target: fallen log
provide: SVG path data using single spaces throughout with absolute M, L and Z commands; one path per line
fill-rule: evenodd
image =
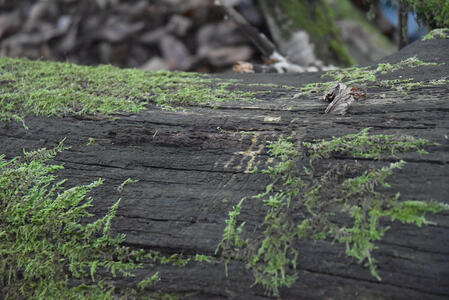
M 175 297 L 182 299 L 266 299 L 270 297 L 262 285 L 253 285 L 255 279 L 245 255 L 236 255 L 237 245 L 217 252 L 229 214 L 245 196 L 237 223 L 246 222 L 245 238 L 259 240 L 266 228 L 267 209 L 263 198 L 257 199 L 251 197 L 265 192 L 272 179 L 262 171 L 277 161 L 267 144 L 285 136 L 297 143 L 355 134 L 368 127 L 371 134 L 423 138 L 434 144 L 423 147 L 429 154 L 423 155 L 414 151 L 378 158 L 358 157 L 356 163 L 350 155 L 334 152 L 321 166 L 314 162 L 318 176 L 333 165 L 342 164 L 351 167 L 359 161 L 381 167 L 400 159 L 408 163 L 388 179 L 390 189 L 381 189 L 381 193 L 393 197 L 398 191 L 404 200 L 448 202 L 449 186 L 449 126 L 448 39 L 434 39 L 412 44 L 373 67 L 334 71 L 321 78 L 322 73 L 295 75 L 252 74 L 215 76 L 212 85 L 231 79 L 238 80 L 225 88 L 253 93 L 257 99 L 249 101 L 194 103 L 186 101 L 183 109 L 165 110 L 151 101 L 141 112 L 115 113 L 102 117 L 82 113 L 68 113 L 61 117 L 28 115 L 0 123 L 0 151 L 9 159 L 20 154 L 25 149 L 52 148 L 65 138 L 65 144 L 72 147 L 57 156 L 54 162 L 65 166 L 58 174 L 60 178 L 68 178 L 68 185 L 87 184 L 101 177 L 105 183 L 93 191 L 94 205 L 89 212 L 102 217 L 118 198 L 122 199 L 112 224 L 114 232 L 126 234 L 125 244 L 131 247 L 156 250 L 166 257 L 180 252 L 186 257 L 194 257 L 198 254 L 210 256 L 212 262 L 191 261 L 185 266 L 157 263 L 135 271 L 136 278 L 115 278 L 116 291 L 122 292 L 149 274 L 159 272 L 160 280 L 144 289 L 145 294 L 156 298 Z M 449 215 L 444 211 L 427 217 L 436 224 L 419 228 L 412 224 L 382 220 L 389 229 L 372 251 L 380 281 L 358 260 L 345 254 L 345 244 L 332 239 L 301 239 L 293 241 L 293 248 L 298 251 L 296 270 L 286 263 L 286 272 L 298 275 L 289 287 L 280 285 L 277 292 L 271 289 L 280 299 L 446 299 L 449 295 Z M 323 112 L 329 104 L 321 100 L 330 85 L 348 81 L 353 84 L 367 86 L 367 99 L 356 105 L 344 116 L 328 115 Z M 1 79 L 0 88 L 15 86 L 14 80 Z M 228 254 L 227 277 L 221 254 L 227 250 Z M 350 226 L 352 221 L 346 217 L 332 222 Z M 120 186 L 126 178 L 137 179 L 136 183 Z

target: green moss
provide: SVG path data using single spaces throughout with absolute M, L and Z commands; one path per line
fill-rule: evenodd
M 90 137 L 88 139 L 88 143 L 87 141 L 86 146 L 88 146 L 92 145 L 96 143 L 96 140 L 94 138 Z
M 179 300 L 180 298 L 180 296 L 178 294 L 174 293 L 165 293 L 164 295 L 163 293 L 162 299 L 165 300 Z
M 366 128 L 359 133 L 347 135 L 342 137 L 336 137 L 330 140 L 315 140 L 311 142 L 303 142 L 303 146 L 306 151 L 307 156 L 313 159 L 317 159 L 328 158 L 335 155 L 347 156 L 352 157 L 380 159 L 387 154 L 393 157 L 400 153 L 414 151 L 426 154 L 422 147 L 430 145 L 438 145 L 423 139 L 417 139 L 411 136 L 379 135 L 369 135 L 370 128 Z
M 254 197 L 262 200 L 267 213 L 264 221 L 256 227 L 258 231 L 252 230 L 244 231 L 244 222 L 237 220 L 243 205 L 243 199 L 230 214 L 222 241 L 217 248 L 227 260 L 234 259 L 245 261 L 255 277 L 255 283 L 264 286 L 268 294 L 280 295 L 280 288 L 291 286 L 298 276 L 293 271 L 301 260 L 301 251 L 295 247 L 300 239 L 325 240 L 346 244 L 346 255 L 356 258 L 361 264 L 365 264 L 376 279 L 381 279 L 376 269 L 376 262 L 371 253 L 377 248 L 375 242 L 382 239 L 388 230 L 390 223 L 397 220 L 418 225 L 429 224 L 424 215 L 449 210 L 449 205 L 432 201 L 400 200 L 400 193 L 390 196 L 379 191 L 378 187 L 389 188 L 388 179 L 396 169 L 404 168 L 405 162 L 396 157 L 401 153 L 410 152 L 426 153 L 423 147 L 436 144 L 423 139 L 418 139 L 408 136 L 380 135 L 369 135 L 369 128 L 358 133 L 328 140 L 316 140 L 309 142 L 301 142 L 299 147 L 289 139 L 281 139 L 268 145 L 270 155 L 279 161 L 262 172 L 271 176 L 272 181 L 266 188 L 265 192 Z M 396 162 L 379 167 L 366 161 L 362 163 L 357 160 L 361 158 L 396 160 Z M 322 159 L 345 156 L 345 161 L 341 163 L 335 162 L 331 165 Z M 350 220 L 342 224 L 341 220 Z
M 378 82 L 378 86 L 390 88 L 402 93 L 403 95 L 407 95 L 409 91 L 415 88 L 433 87 L 438 86 L 443 86 L 449 84 L 449 79 L 443 78 L 426 82 L 414 82 L 412 78 L 407 79 L 403 79 L 385 80 Z
M 213 257 L 199 254 L 189 257 L 179 254 L 165 256 L 156 251 L 130 248 L 123 245 L 125 237 L 123 234 L 112 234 L 110 227 L 120 200 L 115 203 L 104 217 L 86 224 L 86 220 L 92 220 L 93 215 L 87 211 L 93 204 L 93 199 L 87 196 L 90 191 L 103 183 L 101 179 L 87 185 L 65 188 L 66 180 L 57 181 L 55 173 L 64 167 L 48 163 L 58 154 L 65 149 L 62 144 L 51 150 L 42 149 L 37 151 L 25 152 L 23 157 L 17 157 L 8 161 L 0 154 L 0 294 L 6 299 L 113 299 L 117 298 L 136 299 L 147 294 L 145 288 L 158 280 L 163 274 L 152 272 L 145 278 L 127 289 L 115 290 L 114 280 L 135 276 L 132 272 L 145 266 L 149 271 L 154 264 L 169 264 L 182 267 L 193 261 L 205 263 L 213 263 Z M 137 181 L 128 178 L 118 188 L 120 193 L 124 186 Z
M 353 67 L 328 71 L 322 75 L 322 78 L 331 78 L 332 81 L 316 83 L 310 83 L 300 89 L 300 92 L 294 96 L 296 98 L 313 93 L 318 93 L 322 94 L 328 91 L 331 87 L 340 82 L 350 86 L 355 84 L 362 85 L 369 87 L 383 87 L 392 88 L 398 91 L 404 92 L 408 91 L 414 87 L 421 86 L 428 86 L 443 85 L 447 83 L 447 78 L 443 78 L 426 82 L 411 82 L 414 80 L 412 79 L 379 80 L 378 76 L 396 72 L 405 68 L 429 67 L 438 65 L 437 63 L 431 62 L 426 62 L 422 61 L 416 57 L 410 57 L 396 64 L 382 63 L 378 64 L 377 67 Z
M 86 225 L 81 225 L 80 220 L 91 215 L 85 210 L 92 205 L 92 199 L 85 196 L 88 192 L 102 183 L 101 178 L 89 185 L 73 187 L 63 192 L 62 186 L 65 181 L 54 182 L 56 177 L 51 174 L 63 167 L 43 164 L 63 149 L 62 144 L 54 150 L 43 150 L 27 153 L 23 157 L 7 161 L 0 157 L 0 229 L 1 286 L 5 290 L 7 300 L 21 295 L 31 298 L 90 298 L 94 297 L 108 298 L 113 291 L 112 287 L 101 282 L 95 282 L 97 270 L 103 268 L 115 275 L 119 273 L 126 276 L 130 275 L 129 270 L 141 266 L 126 259 L 128 249 L 120 246 L 124 239 L 122 235 L 112 236 L 110 230 L 110 223 L 115 214 L 119 201 L 111 207 L 109 212 L 102 218 Z M 70 287 L 65 272 L 66 267 L 74 278 L 91 278 L 93 284 Z
M 442 39 L 449 39 L 449 28 L 441 28 L 439 29 L 435 29 L 430 32 L 425 36 L 424 35 L 423 40 Z
M 180 106 L 193 105 L 215 105 L 220 102 L 242 100 L 254 100 L 254 94 L 230 89 L 236 83 L 231 81 L 217 81 L 206 76 L 194 73 L 176 72 L 155 72 L 151 73 L 134 69 L 121 69 L 107 65 L 95 67 L 81 66 L 68 63 L 62 63 L 38 61 L 32 61 L 25 59 L 15 59 L 3 57 L 0 61 L 0 120 L 8 120 L 12 119 L 23 120 L 27 115 L 60 116 L 70 114 L 103 114 L 107 115 L 122 112 L 129 112 L 136 113 L 145 109 L 149 103 L 154 103 L 164 108 L 172 109 Z

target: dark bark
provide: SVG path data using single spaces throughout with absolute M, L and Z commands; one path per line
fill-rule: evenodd
M 31 117 L 26 120 L 28 132 L 17 122 L 0 122 L 1 152 L 9 158 L 20 154 L 22 150 L 54 146 L 65 137 L 72 148 L 57 156 L 56 163 L 65 164 L 60 177 L 69 179 L 69 185 L 89 183 L 100 177 L 106 182 L 95 191 L 93 213 L 100 216 L 121 196 L 122 200 L 113 224 L 114 231 L 126 234 L 126 243 L 133 246 L 159 250 L 166 254 L 181 252 L 187 255 L 197 253 L 212 255 L 221 238 L 228 212 L 242 197 L 254 195 L 264 191 L 269 179 L 263 174 L 251 174 L 253 167 L 264 168 L 268 158 L 266 142 L 284 136 L 292 136 L 299 140 L 309 140 L 355 133 L 366 127 L 372 127 L 372 133 L 411 135 L 441 144 L 431 147 L 429 155 L 408 154 L 403 158 L 409 163 L 390 180 L 392 187 L 388 192 L 393 194 L 400 191 L 403 199 L 434 200 L 448 203 L 449 185 L 449 116 L 448 85 L 426 88 L 415 88 L 406 95 L 390 90 L 368 90 L 368 98 L 365 103 L 353 107 L 351 114 L 342 117 L 323 114 L 327 104 L 318 99 L 323 95 L 312 95 L 294 100 L 282 100 L 278 98 L 292 97 L 295 92 L 279 87 L 252 103 L 227 103 L 217 107 L 190 107 L 187 112 L 167 112 L 154 107 L 137 115 L 119 115 L 116 120 L 90 120 L 71 117 L 59 118 Z M 419 228 L 413 225 L 394 223 L 374 253 L 382 279 L 380 283 L 362 266 L 344 255 L 344 246 L 325 241 L 314 243 L 304 242 L 299 246 L 298 279 L 293 287 L 280 290 L 283 299 L 448 299 L 449 292 L 449 213 L 441 213 L 429 218 L 438 225 Z M 118 288 L 124 288 L 159 270 L 162 279 L 152 289 L 165 292 L 176 292 L 184 299 L 267 299 L 261 286 L 250 287 L 254 280 L 241 261 L 232 261 L 229 266 L 229 277 L 225 276 L 223 264 L 207 264 L 193 263 L 184 268 L 164 265 L 138 271 L 135 279 L 117 280 Z M 416 55 L 425 61 L 448 62 L 449 39 L 416 44 L 405 48 L 402 53 L 384 60 L 397 63 L 405 56 Z M 298 86 L 320 80 L 320 74 L 279 76 L 256 74 L 235 77 L 248 83 L 272 83 Z M 252 200 L 243 208 L 241 216 L 249 224 L 254 224 L 264 218 L 264 211 L 260 202 Z M 447 62 L 430 72 L 403 70 L 402 77 L 411 76 L 418 80 L 432 79 L 449 73 Z M 138 183 L 126 186 L 120 194 L 116 189 L 126 178 L 139 179 Z M 94 138 L 96 142 L 86 147 L 89 138 Z M 252 130 L 255 134 L 241 134 Z

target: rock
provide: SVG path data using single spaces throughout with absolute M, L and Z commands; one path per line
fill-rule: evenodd
M 30 32 L 37 27 L 43 17 L 51 10 L 55 11 L 55 4 L 50 1 L 38 1 L 32 6 L 23 28 L 25 31 Z
M 301 30 L 293 33 L 290 39 L 285 43 L 281 45 L 281 52 L 285 54 L 291 62 L 303 66 L 315 65 L 319 65 L 323 64 L 316 58 L 314 51 L 315 46 L 311 43 L 309 35 L 306 31 Z
M 10 13 L 0 15 L 0 40 L 4 36 L 8 36 L 8 35 L 13 33 L 18 30 L 21 24 L 19 16 L 19 11 L 15 11 Z
M 64 0 L 56 1 L 40 0 L 0 1 L 0 54 L 10 56 L 23 56 L 32 58 L 47 57 L 57 60 L 69 60 L 84 64 L 110 64 L 126 67 L 141 66 L 151 61 L 152 56 L 163 57 L 172 68 L 179 68 L 192 71 L 205 70 L 212 72 L 229 68 L 239 59 L 248 60 L 257 64 L 260 60 L 260 53 L 242 34 L 233 22 L 223 20 L 223 15 L 218 8 L 214 6 L 214 0 L 132 0 L 102 0 L 82 1 Z M 304 34 L 298 33 L 281 51 L 298 64 L 308 67 L 313 59 L 313 47 Z M 263 17 L 255 0 L 222 0 L 224 4 L 235 7 L 250 24 L 260 27 L 264 26 Z M 354 41 L 357 47 L 363 47 L 363 41 Z M 372 55 L 363 48 L 363 55 Z M 298 47 L 299 44 L 307 44 L 307 48 Z M 321 65 L 315 61 L 314 65 L 322 69 Z M 368 47 L 377 47 L 375 43 Z M 214 53 L 207 54 L 208 50 Z
M 189 29 L 191 28 L 193 24 L 192 20 L 186 17 L 176 14 L 172 16 L 167 25 L 165 28 L 167 32 L 171 33 L 179 37 L 184 37 Z
M 141 35 L 140 34 L 139 40 L 140 42 L 149 45 L 156 44 L 160 43 L 159 42 L 166 33 L 166 28 L 157 28 L 157 29 L 147 32 Z
M 145 26 L 143 22 L 128 23 L 119 17 L 110 17 L 107 21 L 103 28 L 98 31 L 97 36 L 99 38 L 107 41 L 113 43 L 115 43 L 123 41 L 127 38 L 141 30 Z
M 159 44 L 162 54 L 169 67 L 170 70 L 187 70 L 193 63 L 193 58 L 189 51 L 181 41 L 170 35 L 165 35 L 161 40 Z
M 211 48 L 216 48 L 222 46 L 235 45 L 245 43 L 246 39 L 238 33 L 238 28 L 233 22 L 227 21 L 217 23 L 213 24 L 208 24 L 204 25 L 201 29 L 199 29 L 196 35 L 196 40 L 199 49 L 205 46 Z
M 337 23 L 341 36 L 351 55 L 357 62 L 363 63 L 372 62 L 391 54 L 395 51 L 394 47 L 384 41 L 383 43 L 379 40 L 379 36 L 370 33 L 358 22 L 350 20 L 339 20 Z
M 151 72 L 151 71 L 168 70 L 169 70 L 169 66 L 164 59 L 158 56 L 154 56 L 144 64 L 142 66 L 138 67 L 143 70 Z

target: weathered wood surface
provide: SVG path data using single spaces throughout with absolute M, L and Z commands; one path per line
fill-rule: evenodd
M 449 203 L 449 87 L 445 85 L 430 88 L 415 88 L 406 95 L 388 90 L 368 91 L 368 98 L 364 104 L 353 107 L 351 114 L 344 116 L 324 115 L 326 104 L 318 99 L 322 95 L 312 95 L 294 100 L 283 100 L 279 98 L 293 96 L 294 91 L 275 88 L 255 103 L 226 103 L 217 108 L 191 107 L 184 112 L 169 112 L 154 108 L 137 115 L 121 115 L 115 120 L 91 120 L 72 117 L 58 118 L 33 117 L 27 119 L 28 132 L 18 122 L 0 123 L 0 151 L 9 158 L 20 154 L 22 150 L 54 146 L 65 137 L 72 148 L 57 156 L 56 162 L 65 164 L 60 178 L 68 178 L 71 185 L 88 183 L 100 177 L 106 182 L 94 192 L 95 206 L 93 212 L 102 216 L 118 198 L 122 199 L 113 227 L 118 232 L 125 233 L 128 245 L 160 250 L 164 253 L 182 252 L 186 254 L 202 253 L 212 255 L 222 235 L 228 211 L 244 196 L 251 196 L 262 192 L 269 181 L 265 175 L 249 173 L 254 167 L 263 168 L 268 158 L 266 142 L 282 136 L 293 136 L 298 139 L 326 138 L 359 132 L 362 128 L 371 127 L 373 133 L 410 135 L 441 143 L 431 147 L 429 155 L 407 154 L 404 158 L 409 163 L 392 177 L 390 193 L 401 192 L 403 199 L 434 200 Z M 439 225 L 420 228 L 395 222 L 374 253 L 382 279 L 379 283 L 366 269 L 344 255 L 344 246 L 323 242 L 301 244 L 298 265 L 298 280 L 292 287 L 281 290 L 282 299 L 447 299 L 449 295 L 449 213 L 429 217 Z M 159 271 L 162 279 L 152 288 L 165 292 L 176 292 L 188 299 L 267 299 L 261 287 L 250 287 L 254 280 L 242 262 L 232 261 L 229 267 L 229 277 L 225 276 L 223 265 L 192 263 L 183 268 L 165 265 L 137 272 L 137 281 L 150 272 Z M 440 40 L 407 47 L 399 54 L 388 59 L 392 62 L 416 53 L 421 59 L 447 63 L 427 72 L 411 71 L 414 78 L 432 79 L 443 74 L 449 75 L 449 40 Z M 247 82 L 298 85 L 320 79 L 315 75 L 256 75 L 234 76 Z M 264 211 L 258 199 L 245 202 L 241 217 L 250 225 L 263 219 Z M 140 179 L 138 183 L 127 185 L 120 194 L 116 188 L 127 178 Z M 119 287 L 130 285 L 132 278 L 118 282 Z M 86 147 L 90 137 L 97 141 Z M 242 131 L 252 131 L 257 133 L 243 135 Z

